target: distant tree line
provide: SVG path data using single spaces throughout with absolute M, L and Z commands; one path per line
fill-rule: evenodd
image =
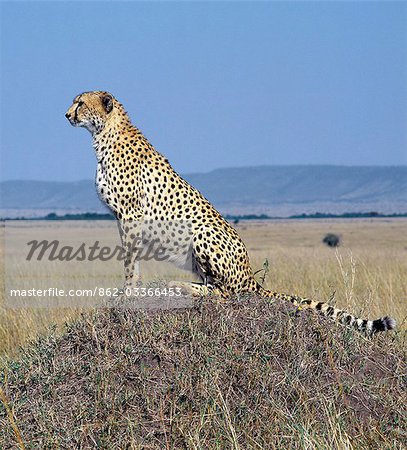
M 314 219 L 339 218 L 398 218 L 407 217 L 407 213 L 383 214 L 375 211 L 363 213 L 361 212 L 349 212 L 341 214 L 323 213 L 318 212 L 311 214 L 292 215 L 288 217 L 288 219 Z M 43 217 L 28 218 L 24 217 L 14 218 L 6 218 L 0 220 L 115 220 L 114 214 L 109 213 L 104 213 L 86 212 L 84 213 L 69 214 L 59 215 L 55 213 L 50 213 Z M 287 219 L 286 217 L 271 216 L 264 214 L 257 215 L 255 214 L 248 214 L 246 215 L 226 215 L 225 218 L 237 224 L 241 220 L 258 220 L 281 219 Z
M 116 218 L 110 213 L 95 213 L 88 212 L 84 213 L 70 214 L 66 214 L 59 216 L 55 213 L 51 213 L 44 217 L 43 220 L 113 220 Z
M 289 219 L 314 219 L 337 218 L 388 218 L 407 217 L 407 213 L 401 213 L 385 214 L 373 211 L 371 212 L 348 212 L 341 214 L 326 213 L 322 213 L 318 212 L 310 214 L 292 215 L 287 218 Z M 277 219 L 287 219 L 286 217 L 270 216 L 264 214 L 258 215 L 253 214 L 249 215 L 227 215 L 225 216 L 227 220 L 233 221 L 236 223 L 241 220 L 254 220 Z
M 295 219 L 307 219 L 330 218 L 372 218 L 379 217 L 388 218 L 403 217 L 407 217 L 407 213 L 402 213 L 384 214 L 377 212 L 373 211 L 371 212 L 364 212 L 366 213 L 358 212 L 349 212 L 341 214 L 321 213 L 317 212 L 313 214 L 309 214 L 293 215 L 288 218 Z
M 58 215 L 55 213 L 50 213 L 47 215 L 42 217 L 26 218 L 27 217 L 10 218 L 2 219 L 5 220 L 52 220 L 96 220 L 115 220 L 115 217 L 110 213 L 101 213 L 85 212 L 87 213 L 66 214 L 62 215 Z

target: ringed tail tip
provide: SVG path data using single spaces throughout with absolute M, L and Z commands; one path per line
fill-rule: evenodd
M 396 320 L 390 317 L 386 316 L 381 318 L 380 318 L 373 321 L 372 331 L 373 333 L 378 332 L 392 330 L 396 328 Z

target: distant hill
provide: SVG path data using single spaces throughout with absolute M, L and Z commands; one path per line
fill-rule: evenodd
M 29 180 L 15 180 L 11 181 L 5 181 L 0 183 L 0 201 L 1 209 L 30 210 L 56 210 L 97 211 L 102 210 L 103 206 L 97 196 L 94 181 L 88 180 L 73 182 L 33 181 Z
M 286 215 L 321 212 L 335 213 L 376 211 L 384 213 L 398 213 L 407 211 L 407 166 L 387 167 L 317 166 L 260 166 L 252 167 L 219 169 L 206 173 L 185 174 L 185 178 L 198 189 L 223 213 L 236 214 L 253 214 Z M 96 195 L 93 179 L 74 182 L 50 182 L 21 180 L 0 182 L 1 215 L 14 217 L 22 214 L 33 215 L 44 214 L 51 211 L 62 212 L 102 212 L 107 211 Z

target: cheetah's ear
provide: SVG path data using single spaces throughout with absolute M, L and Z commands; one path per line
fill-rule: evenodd
M 105 94 L 102 98 L 102 103 L 104 107 L 106 112 L 109 113 L 112 111 L 113 107 L 113 99 L 111 95 L 109 94 Z

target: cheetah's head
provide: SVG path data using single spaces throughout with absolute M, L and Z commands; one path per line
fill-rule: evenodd
M 112 116 L 116 100 L 109 92 L 95 91 L 93 92 L 86 92 L 75 97 L 72 106 L 70 107 L 65 115 L 73 126 L 83 127 L 89 130 L 92 134 L 101 131 L 104 127 L 107 121 Z

